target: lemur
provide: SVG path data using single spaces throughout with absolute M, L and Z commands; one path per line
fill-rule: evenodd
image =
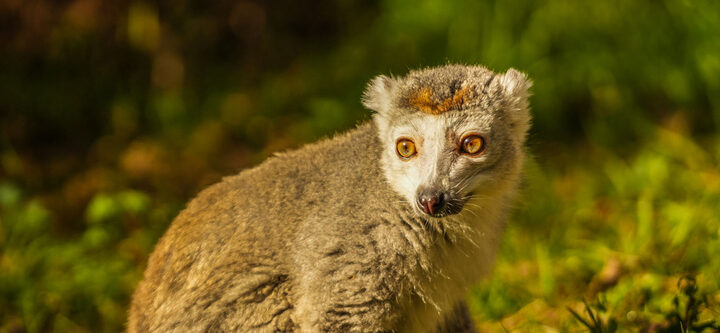
M 526 137 L 530 121 L 528 101 L 531 81 L 515 69 L 497 74 L 481 66 L 447 65 L 412 71 L 401 77 L 378 76 L 369 83 L 363 98 L 363 105 L 374 112 L 372 119 L 343 134 L 279 154 L 203 190 L 174 220 L 150 257 L 144 277 L 134 293 L 128 323 L 128 332 L 474 332 L 464 297 L 470 285 L 490 272 L 509 210 L 520 181 Z

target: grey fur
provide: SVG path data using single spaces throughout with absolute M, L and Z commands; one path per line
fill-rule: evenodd
M 463 299 L 469 285 L 489 271 L 519 177 L 529 116 L 527 108 L 529 81 L 516 70 L 497 75 L 482 67 L 451 65 L 412 72 L 403 78 L 378 77 L 370 83 L 363 102 L 376 112 L 373 120 L 341 135 L 274 156 L 258 166 L 229 177 L 201 192 L 176 218 L 151 255 L 145 277 L 134 294 L 128 324 L 128 332 L 203 332 L 207 331 L 268 332 L 473 332 L 473 326 Z M 415 121 L 440 122 L 447 127 L 447 139 L 425 138 L 450 147 L 458 140 L 455 127 L 470 127 L 488 136 L 488 149 L 481 158 L 469 159 L 450 149 L 439 149 L 436 161 L 421 155 L 416 162 L 433 163 L 435 187 L 453 193 L 460 211 L 442 218 L 431 217 L 418 210 L 411 193 L 397 189 L 415 181 L 394 154 L 395 138 L 390 134 L 399 126 L 410 126 Z M 473 88 L 466 101 L 439 115 L 426 115 L 401 100 L 427 85 L 435 92 L 431 97 L 441 100 L 453 95 L 453 85 Z

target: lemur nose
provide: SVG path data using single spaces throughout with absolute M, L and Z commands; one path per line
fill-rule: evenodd
M 442 209 L 445 203 L 444 197 L 445 196 L 441 193 L 433 195 L 421 195 L 418 199 L 418 204 L 420 205 L 424 212 L 430 215 L 434 215 Z

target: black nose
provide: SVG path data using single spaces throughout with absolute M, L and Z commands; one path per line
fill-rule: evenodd
M 445 199 L 443 193 L 427 195 L 421 195 L 418 199 L 418 203 L 424 212 L 430 215 L 435 215 L 444 207 L 445 203 Z

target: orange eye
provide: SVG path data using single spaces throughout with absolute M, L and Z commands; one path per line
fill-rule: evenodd
M 396 151 L 399 156 L 404 159 L 408 159 L 416 155 L 416 148 L 414 143 L 412 140 L 405 138 L 399 138 L 396 144 Z
M 485 150 L 485 140 L 479 135 L 472 134 L 465 137 L 461 140 L 461 152 L 471 155 L 477 155 L 481 153 Z

